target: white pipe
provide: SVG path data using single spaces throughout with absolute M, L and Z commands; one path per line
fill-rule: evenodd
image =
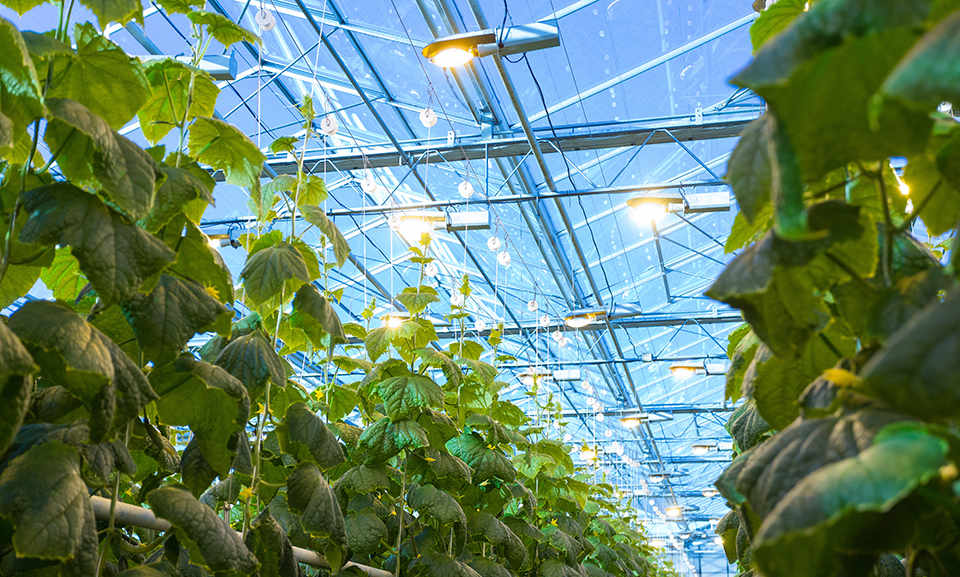
M 114 517 L 116 524 L 134 526 L 161 531 L 168 531 L 172 525 L 167 520 L 156 517 L 152 511 L 122 502 L 117 502 L 114 511 Z M 299 562 L 316 567 L 330 569 L 329 564 L 325 558 L 313 551 L 297 547 L 292 547 L 295 559 Z M 103 497 L 91 496 L 91 503 L 96 517 L 101 520 L 106 520 L 110 518 L 111 500 Z M 356 567 L 371 577 L 392 577 L 392 573 L 384 570 L 355 563 L 347 562 L 344 567 Z

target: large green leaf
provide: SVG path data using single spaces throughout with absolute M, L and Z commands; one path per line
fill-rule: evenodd
M 329 300 L 312 284 L 304 284 L 296 293 L 292 303 L 293 311 L 290 318 L 292 326 L 303 329 L 316 347 L 324 346 L 329 341 L 333 344 L 346 342 L 347 339 L 339 318 Z
M 422 313 L 431 303 L 439 301 L 439 297 L 437 291 L 432 287 L 425 285 L 421 285 L 417 287 L 405 287 L 396 297 L 404 306 L 411 315 L 416 315 Z
M 32 358 L 20 341 L 4 322 L 0 321 L 0 454 L 4 454 L 20 428 L 29 407 L 33 382 L 31 376 L 38 370 Z
M 214 186 L 214 180 L 195 163 L 181 163 L 179 168 L 164 164 L 158 168 L 165 178 L 156 193 L 153 207 L 149 214 L 142 221 L 144 228 L 155 233 L 170 222 L 176 216 L 182 213 L 195 224 L 199 224 L 200 218 L 207 205 L 213 203 L 212 191 Z
M 135 20 L 143 25 L 143 9 L 141 3 L 137 0 L 81 0 L 81 2 L 95 14 L 101 29 L 105 29 L 108 23 L 113 22 L 120 24 L 126 24 L 128 21 Z
M 25 160 L 29 152 L 29 137 L 26 131 L 27 126 L 34 120 L 42 116 L 45 109 L 43 102 L 41 86 L 29 52 L 23 38 L 17 28 L 7 20 L 0 17 L 0 76 L 3 80 L 0 84 L 0 109 L 9 120 L 10 142 L 11 149 L 3 153 L 0 157 L 21 161 Z M 23 0 L 18 3 L 5 3 L 9 7 L 22 12 L 40 3 L 33 0 Z
M 291 508 L 302 513 L 301 522 L 304 529 L 314 537 L 329 539 L 340 544 L 346 544 L 344 520 L 341 510 L 333 491 L 317 467 L 314 463 L 301 463 L 287 479 L 287 500 Z
M 290 405 L 287 409 L 280 437 L 286 451 L 302 461 L 307 460 L 315 462 L 319 467 L 326 469 L 336 466 L 344 461 L 344 455 L 339 443 L 323 421 L 307 407 L 306 403 L 298 402 Z
M 526 448 L 526 452 L 514 459 L 518 472 L 531 479 L 535 479 L 542 470 L 552 476 L 559 476 L 573 474 L 575 469 L 573 461 L 568 449 L 564 444 L 558 441 L 547 439 L 542 439 Z
M 752 88 L 766 100 L 782 121 L 806 178 L 812 179 L 854 160 L 878 159 L 919 149 L 925 141 L 931 123 L 926 114 L 890 107 L 871 124 L 870 111 L 871 98 L 900 59 L 918 38 L 915 26 L 922 24 L 927 15 L 929 1 L 882 2 L 863 0 L 854 2 L 817 2 L 782 33 L 765 44 L 751 64 L 734 78 L 734 83 Z M 829 131 L 832 138 L 822 139 L 824 131 Z
M 215 169 L 224 171 L 228 183 L 251 188 L 257 187 L 265 157 L 252 141 L 235 127 L 221 120 L 209 118 L 197 118 L 190 127 L 189 139 L 188 143 L 190 154 L 200 162 L 207 164 Z
M 809 279 L 796 269 L 777 266 L 775 248 L 777 241 L 770 232 L 764 239 L 748 248 L 731 262 L 706 293 L 710 297 L 740 308 L 758 336 L 775 351 L 791 356 L 816 331 L 826 323 L 827 317 L 826 310 L 814 293 L 814 289 Z
M 728 500 L 734 503 L 746 502 L 750 513 L 760 520 L 765 519 L 793 488 L 811 473 L 830 464 L 856 455 L 870 446 L 877 432 L 889 424 L 906 419 L 902 415 L 886 411 L 866 409 L 847 416 L 797 421 L 776 435 L 739 456 L 717 481 L 717 487 Z
M 158 169 L 149 154 L 125 137 L 114 132 L 107 122 L 78 102 L 66 99 L 48 98 L 46 102 L 50 113 L 45 138 L 51 150 L 59 151 L 57 162 L 66 177 L 76 184 L 92 186 L 100 191 L 114 204 L 135 220 L 144 216 L 151 210 L 154 200 Z
M 365 348 L 371 361 L 375 361 L 386 352 L 390 345 L 390 341 L 395 330 L 385 327 L 379 327 L 370 331 L 364 341 Z
M 941 303 L 937 301 L 912 317 L 906 325 L 890 337 L 884 347 L 874 355 L 863 369 L 861 375 L 868 390 L 880 397 L 901 411 L 929 418 L 954 418 L 960 406 L 960 375 L 957 364 L 960 360 L 960 337 L 956 330 L 960 317 L 960 290 L 954 288 Z
M 746 370 L 750 365 L 761 342 L 748 324 L 744 324 L 729 335 L 729 343 L 727 349 L 727 354 L 730 359 L 730 365 L 726 376 L 725 397 L 732 402 L 736 402 L 743 394 L 742 385 Z
M 241 381 L 247 389 L 252 400 L 260 396 L 267 379 L 270 379 L 275 386 L 282 387 L 286 384 L 286 365 L 284 360 L 278 356 L 275 350 L 262 330 L 258 329 L 231 340 L 218 355 L 215 362 Z
M 282 242 L 276 245 L 262 249 L 250 256 L 241 273 L 247 297 L 255 304 L 260 304 L 280 296 L 285 287 L 310 281 L 306 265 L 300 252 L 293 245 Z
M 300 573 L 290 541 L 282 527 L 270 513 L 269 509 L 265 509 L 254 519 L 245 539 L 245 544 L 249 550 L 253 552 L 260 564 L 258 577 L 299 577 Z
M 451 495 L 431 485 L 418 485 L 411 489 L 407 496 L 407 502 L 410 507 L 418 511 L 428 519 L 435 520 L 441 525 L 459 524 L 466 527 L 466 517 L 461 507 Z
M 882 551 L 883 543 L 876 540 L 877 527 L 884 527 L 883 515 L 920 485 L 937 476 L 941 466 L 946 465 L 947 441 L 931 435 L 921 427 L 911 424 L 888 426 L 875 437 L 873 445 L 858 455 L 821 468 L 796 484 L 770 514 L 758 531 L 754 540 L 754 560 L 765 575 L 781 576 L 836 575 L 840 551 Z
M 527 555 L 527 550 L 520 538 L 507 526 L 501 521 L 489 513 L 483 512 L 471 513 L 469 524 L 469 529 L 472 534 L 478 534 L 496 547 L 502 547 L 506 557 L 513 569 L 519 569 L 525 562 Z
M 726 428 L 735 441 L 737 450 L 745 451 L 756 445 L 771 428 L 758 411 L 755 400 L 750 400 L 736 408 L 731 415 L 727 423 Z
M 129 222 L 121 215 L 108 207 L 95 197 L 67 183 L 57 183 L 29 191 L 25 196 L 24 207 L 29 212 L 29 218 L 21 234 L 21 240 L 62 244 L 71 246 L 73 255 L 101 298 L 108 303 L 128 299 L 135 294 L 142 283 L 173 259 L 174 255 L 161 241 Z
M 170 270 L 180 276 L 198 283 L 221 303 L 228 304 L 233 303 L 233 278 L 229 269 L 218 251 L 210 247 L 206 236 L 192 223 L 188 223 L 184 226 L 186 233 L 178 242 L 176 261 L 171 265 Z
M 196 333 L 214 329 L 221 333 L 228 333 L 232 311 L 215 299 L 198 283 L 163 274 L 149 295 L 134 298 L 125 308 L 146 358 L 156 363 L 175 357 Z
M 388 416 L 395 421 L 416 417 L 422 411 L 427 408 L 439 406 L 444 398 L 442 389 L 428 377 L 419 375 L 403 375 L 385 379 L 377 385 L 378 394 L 383 399 Z
M 13 121 L 1 112 L 0 113 L 0 158 L 9 158 L 14 146 L 14 130 Z
M 796 18 L 804 13 L 806 1 L 802 0 L 781 0 L 764 9 L 749 30 L 754 51 L 760 50 L 765 43 L 789 26 Z
M 9 326 L 26 346 L 41 369 L 41 375 L 67 388 L 86 404 L 91 413 L 90 423 L 94 440 L 99 441 L 116 426 L 137 416 L 143 406 L 157 397 L 146 378 L 135 363 L 110 339 L 64 304 L 46 301 L 31 301 L 22 306 L 10 319 Z
M 451 453 L 466 462 L 473 469 L 473 480 L 478 483 L 495 477 L 506 481 L 513 481 L 516 476 L 516 472 L 510 461 L 501 450 L 488 447 L 482 437 L 474 433 L 466 431 L 462 434 L 448 441 L 447 448 Z
M 432 549 L 426 549 L 410 563 L 410 568 L 414 574 L 426 577 L 481 577 L 478 573 L 467 564 L 445 554 Z
M 334 251 L 336 261 L 338 266 L 343 266 L 350 253 L 349 245 L 338 228 L 333 222 L 319 206 L 302 206 L 301 211 L 305 219 L 316 227 L 327 239 L 332 246 Z
M 0 475 L 0 516 L 10 521 L 14 529 L 12 543 L 18 557 L 53 560 L 76 560 L 82 569 L 95 570 L 96 550 L 97 546 L 96 525 L 86 486 L 80 475 L 81 460 L 75 449 L 56 440 L 52 440 L 34 447 L 10 461 Z M 91 557 L 94 562 L 92 568 L 89 562 Z
M 345 528 L 347 543 L 351 551 L 361 554 L 371 554 L 379 551 L 388 538 L 387 528 L 373 510 L 369 509 L 347 511 L 345 519 Z
M 361 464 L 354 467 L 345 472 L 336 482 L 334 488 L 338 493 L 344 492 L 350 495 L 366 495 L 375 491 L 386 490 L 391 487 L 391 482 L 389 477 L 384 469 L 380 467 L 373 467 Z
M 253 575 L 257 569 L 257 560 L 245 546 L 239 533 L 233 531 L 227 523 L 218 517 L 214 510 L 201 503 L 187 491 L 173 487 L 164 487 L 150 492 L 147 497 L 151 509 L 160 517 L 167 520 L 177 529 L 178 536 L 193 543 L 202 555 L 203 563 L 219 575 Z
M 188 123 L 196 117 L 212 117 L 219 91 L 211 77 L 205 72 L 174 59 L 164 59 L 149 62 L 145 67 L 145 73 L 150 89 L 150 94 L 147 100 L 139 110 L 138 115 L 141 130 L 145 138 L 152 143 L 158 142 L 174 128 L 184 122 Z M 188 102 L 190 107 L 187 112 Z
M 76 54 L 52 57 L 52 67 L 51 82 L 46 94 L 47 98 L 64 98 L 77 101 L 102 118 L 114 129 L 119 129 L 134 116 L 146 100 L 149 93 L 149 87 L 140 63 L 126 54 L 121 48 L 99 33 L 91 23 L 82 23 L 75 27 L 74 34 L 77 50 Z
M 960 189 L 945 174 L 938 165 L 937 158 L 930 151 L 910 156 L 908 165 L 904 170 L 904 180 L 910 188 L 910 194 L 913 204 L 921 209 L 919 214 L 930 235 L 937 236 L 951 231 L 960 220 Z M 945 163 L 945 168 L 953 163 Z M 956 140 L 960 141 L 960 136 Z
M 384 417 L 364 430 L 359 439 L 358 445 L 363 453 L 363 463 L 367 465 L 374 465 L 384 463 L 404 449 L 410 450 L 429 446 L 429 441 L 426 431 L 415 421 L 404 421 L 392 422 L 388 417 Z
M 50 266 L 44 269 L 40 277 L 46 287 L 52 291 L 54 298 L 68 302 L 72 302 L 76 300 L 88 282 L 85 276 L 81 273 L 77 259 L 73 257 L 69 247 L 62 247 L 56 250 L 54 259 Z
M 838 323 L 832 322 L 818 336 L 808 340 L 795 358 L 765 355 L 761 347 L 751 365 L 753 396 L 759 415 L 775 429 L 781 429 L 790 424 L 799 413 L 798 399 L 805 388 L 825 370 L 834 366 L 841 359 L 837 355 L 837 351 L 846 356 L 852 356 L 856 348 L 856 342 L 852 335 L 845 334 Z
M 828 201 L 810 207 L 808 214 L 809 229 L 818 237 L 812 240 L 790 241 L 778 238 L 771 231 L 761 240 L 744 251 L 725 269 L 707 292 L 708 296 L 740 308 L 760 339 L 778 354 L 788 356 L 799 354 L 808 338 L 824 326 L 830 316 L 818 292 L 847 279 L 851 270 L 861 277 L 870 277 L 876 268 L 877 238 L 871 218 L 857 207 L 834 201 Z
M 764 116 L 747 125 L 742 133 L 728 163 L 726 178 L 733 189 L 741 213 L 751 222 L 755 221 L 762 209 L 769 204 L 772 187 L 771 161 L 768 149 L 768 140 L 765 125 L 768 117 Z M 782 3 L 788 4 L 794 0 L 788 0 Z
M 729 563 L 735 563 L 738 558 L 736 544 L 736 539 L 740 529 L 739 516 L 736 511 L 730 510 L 718 522 L 715 529 L 715 533 L 721 537 L 724 552 Z
M 243 385 L 235 378 L 220 367 L 196 360 L 192 356 L 184 354 L 171 363 L 158 367 L 151 372 L 150 380 L 159 396 L 156 405 L 161 424 L 189 426 L 197 439 L 198 447 L 206 460 L 219 475 L 225 476 L 236 453 L 236 447 L 231 447 L 231 439 L 235 432 L 243 430 L 249 414 L 250 402 Z
M 204 26 L 208 34 L 211 35 L 226 48 L 235 43 L 242 41 L 250 43 L 256 43 L 258 39 L 254 33 L 240 26 L 227 17 L 213 12 L 199 11 L 193 11 L 186 14 L 192 22 L 197 25 Z
M 936 27 L 925 35 L 921 41 L 915 45 L 887 78 L 883 86 L 883 92 L 887 95 L 900 99 L 926 112 L 932 110 L 943 101 L 960 102 L 960 67 L 956 66 L 960 58 L 960 12 L 955 12 Z
M 182 452 L 179 471 L 182 483 L 194 496 L 199 498 L 207 490 L 218 475 L 211 464 L 207 461 L 200 447 L 201 438 L 194 435 Z

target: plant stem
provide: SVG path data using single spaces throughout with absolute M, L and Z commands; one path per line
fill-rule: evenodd
M 401 555 L 401 550 L 404 515 L 404 507 L 406 488 L 406 475 L 405 475 L 407 460 L 405 454 L 403 456 L 403 463 L 401 469 L 401 491 L 399 504 L 398 523 L 398 532 L 396 550 L 396 557 L 395 577 L 400 577 Z
M 111 498 L 110 512 L 108 521 L 107 536 L 98 554 L 98 558 L 96 572 L 96 577 L 100 576 L 105 557 L 105 551 L 106 547 L 112 538 L 115 527 L 115 518 L 116 506 L 119 498 L 120 482 L 121 479 L 119 471 L 114 471 L 114 483 Z M 128 422 L 124 434 L 124 446 L 128 446 L 132 428 L 132 422 Z
M 251 489 L 255 491 L 258 484 L 261 467 L 261 457 L 263 430 L 269 413 L 269 409 L 271 386 L 272 379 L 268 377 L 265 384 L 264 399 L 261 412 L 258 418 L 254 451 L 253 468 L 253 472 L 251 480 Z M 280 300 L 281 305 L 277 312 L 277 320 L 273 336 L 272 345 L 275 349 L 277 343 L 280 324 L 283 315 L 284 289 L 281 289 Z M 244 538 L 249 527 L 249 498 L 245 502 L 243 532 Z
M 892 284 L 891 270 L 892 266 L 893 242 L 893 233 L 894 231 L 890 211 L 887 192 L 882 170 L 875 175 L 875 177 L 879 185 L 884 212 L 884 235 L 885 241 L 882 266 L 883 277 L 885 286 L 888 287 Z

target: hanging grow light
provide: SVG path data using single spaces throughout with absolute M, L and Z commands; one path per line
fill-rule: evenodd
M 692 451 L 694 455 L 701 456 L 705 455 L 717 449 L 717 442 L 698 442 L 693 444 L 692 445 Z
M 582 309 L 580 310 L 572 311 L 564 317 L 564 323 L 569 327 L 575 329 L 583 328 L 603 321 L 607 316 L 607 311 L 603 309 Z

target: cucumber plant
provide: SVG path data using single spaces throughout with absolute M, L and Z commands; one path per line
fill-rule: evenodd
M 397 326 L 372 327 L 369 308 L 363 324 L 340 322 L 335 307 L 343 293 L 329 289 L 329 270 L 344 265 L 350 246 L 321 207 L 327 193 L 323 180 L 304 169 L 303 152 L 314 135 L 314 108 L 309 98 L 301 106 L 303 137 L 279 137 L 268 148 L 297 158 L 297 172 L 261 182 L 265 155 L 246 135 L 214 114 L 219 88 L 198 65 L 211 46 L 258 41 L 256 36 L 195 0 L 159 0 L 160 9 L 189 21 L 190 59 L 140 62 L 99 32 L 111 22 L 143 21 L 139 0 L 81 1 L 99 23 L 71 23 L 75 0 L 62 0 L 55 30 L 27 32 L 0 18 L 0 306 L 19 305 L 0 325 L 0 575 L 145 577 L 351 575 L 388 571 L 403 576 L 674 576 L 671 567 L 658 562 L 641 529 L 622 513 L 609 485 L 591 483 L 576 469 L 566 447 L 499 394 L 498 368 L 480 360 L 484 344 L 461 338 L 442 349 L 424 311 L 439 298 L 435 288 L 422 283 L 395 296 L 410 315 Z M 246 191 L 257 222 L 239 241 L 246 253 L 239 286 L 199 226 L 213 196 L 213 172 Z M 146 506 L 172 526 L 166 531 L 117 523 L 122 505 Z M 285 357 L 297 352 L 324 369 L 319 387 L 306 389 Z M 142 147 L 117 131 L 135 117 L 149 146 Z M 324 567 L 300 566 L 293 546 L 322 554 Z M 40 278 L 57 300 L 21 300 Z M 421 268 L 430 262 L 428 241 L 412 248 Z M 109 515 L 96 516 L 90 496 L 110 500 Z M 5 2 L 21 13 L 41 4 L 35 0 Z M 201 348 L 187 347 L 197 333 L 213 333 Z M 466 310 L 460 305 L 450 317 L 462 327 Z M 290 219 L 274 227 L 281 206 Z M 319 248 L 303 240 L 310 230 Z
M 746 129 L 730 159 L 727 176 L 740 208 L 725 248 L 738 252 L 707 293 L 741 310 L 747 323 L 730 336 L 726 397 L 741 402 L 727 424 L 735 442 L 735 459 L 715 484 L 732 508 L 717 526 L 730 562 L 738 561 L 740 574 L 773 577 L 876 575 L 947 576 L 960 571 L 960 485 L 956 468 L 960 411 L 960 292 L 957 262 L 960 209 L 960 127 L 948 102 L 960 104 L 960 3 L 954 0 L 782 0 L 768 7 L 750 28 L 755 57 L 732 81 L 764 97 L 769 109 Z

